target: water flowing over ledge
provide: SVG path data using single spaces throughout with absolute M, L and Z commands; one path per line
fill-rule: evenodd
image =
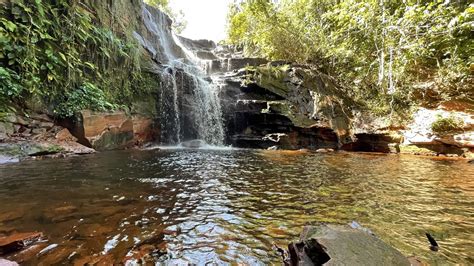
M 161 76 L 162 81 L 159 87 L 160 95 L 159 109 L 161 133 L 161 144 L 166 145 L 175 145 L 187 140 L 200 139 L 212 146 L 222 146 L 224 142 L 224 129 L 221 106 L 218 94 L 218 88 L 206 74 L 205 69 L 200 68 L 203 64 L 200 59 L 193 54 L 171 30 L 171 23 L 166 14 L 148 6 L 144 6 L 142 15 L 147 34 L 146 38 L 135 31 L 135 35 L 145 49 L 152 55 L 154 60 L 159 63 L 157 74 Z

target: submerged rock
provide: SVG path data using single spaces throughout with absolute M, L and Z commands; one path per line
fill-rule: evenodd
M 31 232 L 29 233 L 18 233 L 5 237 L 0 238 L 0 255 L 4 255 L 10 253 L 21 250 L 41 240 L 43 234 L 39 232 Z

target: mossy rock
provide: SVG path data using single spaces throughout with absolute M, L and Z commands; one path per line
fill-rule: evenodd
M 92 142 L 92 145 L 94 149 L 102 151 L 119 149 L 123 149 L 131 146 L 134 138 L 133 131 L 123 132 L 109 131 L 103 133 L 100 138 Z
M 248 68 L 247 84 L 255 84 L 285 99 L 285 101 L 278 101 L 269 103 L 269 107 L 266 111 L 272 111 L 283 115 L 287 117 L 293 122 L 296 127 L 308 128 L 314 126 L 331 128 L 338 135 L 340 144 L 351 142 L 355 140 L 352 128 L 353 115 L 351 109 L 356 105 L 354 101 L 348 97 L 346 92 L 339 88 L 330 77 L 310 67 L 306 66 L 287 65 L 273 66 L 269 64 L 265 66 Z
M 64 148 L 56 144 L 40 143 L 30 143 L 24 142 L 22 143 L 7 143 L 0 145 L 0 154 L 1 154 L 17 158 L 21 158 L 31 156 L 39 156 L 55 154 L 65 151 Z
M 436 155 L 437 153 L 429 149 L 415 145 L 400 145 L 399 147 L 400 153 L 412 154 L 421 155 Z
M 286 117 L 291 120 L 293 124 L 297 127 L 305 128 L 309 128 L 320 125 L 318 122 L 303 115 L 301 115 L 291 110 L 291 108 L 290 104 L 286 101 L 272 101 L 267 103 L 269 108 L 262 110 L 262 113 L 267 113 L 272 112 L 280 114 Z

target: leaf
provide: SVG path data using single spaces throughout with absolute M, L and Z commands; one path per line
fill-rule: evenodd
M 17 27 L 13 22 L 3 19 L 2 18 L 2 23 L 10 32 L 14 32 L 17 28 Z
M 67 59 L 65 55 L 61 52 L 59 52 L 59 54 L 63 61 L 67 62 Z
M 36 6 L 38 10 L 38 11 L 43 18 L 44 16 L 44 10 L 42 5 L 42 1 L 40 0 L 35 0 Z
M 95 65 L 89 62 L 85 62 L 84 64 L 90 68 L 93 69 L 97 68 L 96 67 Z

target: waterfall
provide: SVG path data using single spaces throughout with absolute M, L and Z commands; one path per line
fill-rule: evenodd
M 160 102 L 159 102 L 161 118 L 160 122 L 161 134 L 161 142 L 169 144 L 177 144 L 181 142 L 181 131 L 180 112 L 178 98 L 178 88 L 176 80 L 176 71 L 172 68 L 168 68 L 161 74 L 160 95 Z
M 224 129 L 220 101 L 218 96 L 219 86 L 213 84 L 211 79 L 206 76 L 208 63 L 199 59 L 186 47 L 182 44 L 180 40 L 171 30 L 171 21 L 165 13 L 145 5 L 142 14 L 147 34 L 139 34 L 135 32 L 134 35 L 144 48 L 152 55 L 155 62 L 159 62 L 162 69 L 159 74 L 161 79 L 159 108 L 161 133 L 161 144 L 166 145 L 176 145 L 183 141 L 194 139 L 200 139 L 211 145 L 220 146 L 224 145 Z

